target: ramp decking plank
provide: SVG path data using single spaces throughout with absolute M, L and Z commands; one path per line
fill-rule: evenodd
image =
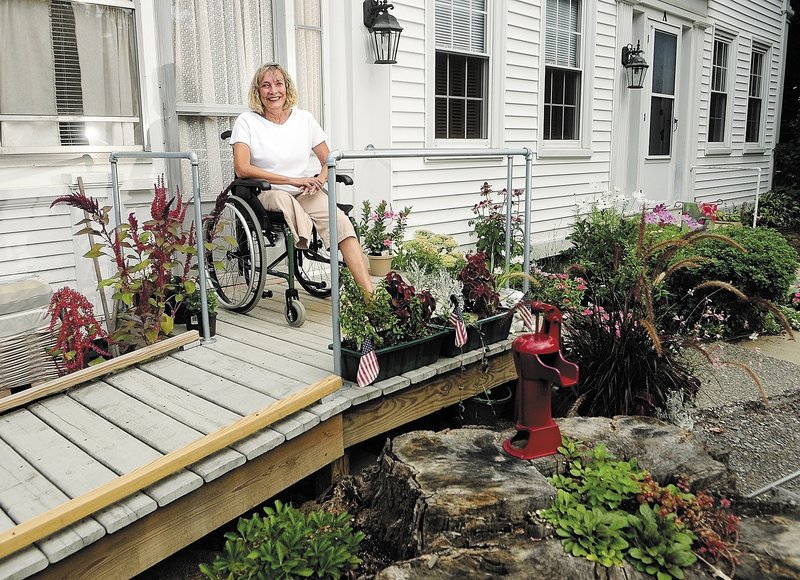
M 20 410 L 0 417 L 0 436 L 30 462 L 33 467 L 56 485 L 72 499 L 92 490 L 98 485 L 115 479 L 117 475 L 64 437 L 28 410 Z M 157 508 L 156 502 L 142 493 L 136 493 L 118 503 L 96 513 L 94 517 L 111 533 L 153 511 Z
M 61 396 L 49 398 L 28 408 L 34 414 L 76 445 L 119 475 L 127 473 L 162 456 L 162 454 L 69 397 Z M 154 499 L 159 506 L 163 506 L 203 485 L 202 477 L 185 470 L 183 470 L 143 490 L 145 494 Z
M 225 378 L 212 375 L 181 361 L 168 357 L 147 366 L 147 371 L 188 391 L 242 416 L 249 414 L 276 402 L 281 397 L 273 397 Z M 288 439 L 296 436 L 320 421 L 316 416 L 306 411 L 301 411 L 273 424 L 271 428 L 282 434 Z M 298 383 L 292 391 L 294 392 L 305 386 Z M 321 378 L 328 377 L 329 373 Z
M 182 423 L 204 434 L 220 429 L 239 419 L 242 415 L 221 407 L 213 402 L 186 391 L 179 386 L 164 381 L 156 377 L 150 376 L 138 369 L 131 369 L 127 375 L 109 378 L 109 382 L 123 392 L 148 405 L 157 408 L 165 414 Z M 231 448 L 243 454 L 247 459 L 251 459 L 281 444 L 286 439 L 285 435 L 273 429 L 266 429 L 231 446 Z
M 7 580 L 20 580 L 32 575 L 42 570 L 47 567 L 48 561 L 45 555 L 36 547 L 31 546 L 0 560 L 0 578 Z M 15 522 L 0 509 L 0 532 L 9 529 L 15 526 Z
M 24 458 L 5 442 L 0 440 L 0 505 L 3 510 L 14 523 L 20 523 L 68 501 L 69 497 L 30 465 Z M 106 531 L 98 522 L 90 517 L 78 523 L 64 529 L 35 544 L 46 556 L 51 563 L 63 559 L 105 535 Z
M 102 382 L 79 388 L 70 392 L 70 396 L 161 453 L 166 454 L 198 439 L 205 434 L 132 397 L 118 389 L 112 387 L 112 383 Z M 190 466 L 190 470 L 202 477 L 206 483 L 244 464 L 246 456 L 232 449 L 227 449 L 211 455 L 205 459 Z M 111 380 L 118 380 L 122 377 L 129 375 L 130 371 L 107 378 Z

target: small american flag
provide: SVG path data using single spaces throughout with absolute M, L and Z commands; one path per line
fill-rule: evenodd
M 363 344 L 357 375 L 357 382 L 360 387 L 364 387 L 372 383 L 378 375 L 380 369 L 374 345 L 371 337 L 366 337 Z
M 530 332 L 535 332 L 534 324 L 532 315 L 530 310 L 524 302 L 520 302 L 517 306 L 517 310 L 518 310 L 525 326 L 528 328 Z
M 450 316 L 450 321 L 453 325 L 455 329 L 455 346 L 459 348 L 465 345 L 467 341 L 467 330 L 463 320 L 463 310 L 460 303 L 457 299 L 453 301 L 454 303 L 454 308 Z

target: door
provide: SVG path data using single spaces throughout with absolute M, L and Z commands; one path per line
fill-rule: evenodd
M 675 200 L 676 143 L 677 132 L 681 129 L 679 120 L 676 116 L 678 91 L 678 71 L 680 39 L 681 32 L 680 28 L 651 20 L 647 38 L 647 61 L 651 63 L 649 79 L 646 83 L 643 120 L 641 131 L 640 142 L 644 144 L 641 160 L 640 182 L 646 198 L 661 202 L 669 202 Z

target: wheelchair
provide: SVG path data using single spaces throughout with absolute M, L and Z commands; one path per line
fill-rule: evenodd
M 287 281 L 288 287 L 285 292 L 285 317 L 290 326 L 299 327 L 305 322 L 306 313 L 295 285 L 295 280 L 312 296 L 323 298 L 330 296 L 330 256 L 314 228 L 308 249 L 296 249 L 294 238 L 282 212 L 266 210 L 258 199 L 259 193 L 272 188 L 267 180 L 235 178 L 222 194 L 229 194 L 222 207 L 214 211 L 214 219 L 207 220 L 203 227 L 208 277 L 217 294 L 220 305 L 235 312 L 244 313 L 253 309 L 261 298 L 272 297 L 273 291 L 264 289 L 268 275 L 279 277 Z M 267 265 L 266 247 L 277 247 L 281 239 L 285 244 L 284 251 Z M 349 187 L 354 183 L 351 176 L 337 175 L 336 181 Z M 353 205 L 336 204 L 348 216 Z M 230 138 L 230 131 L 224 131 L 221 136 L 223 140 Z M 276 267 L 285 261 L 287 266 L 284 271 Z

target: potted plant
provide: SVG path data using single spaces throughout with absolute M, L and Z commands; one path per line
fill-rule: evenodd
M 170 313 L 170 300 L 176 305 L 188 290 L 186 285 L 196 252 L 194 224 L 185 220 L 189 205 L 177 194 L 170 199 L 162 176 L 155 184 L 149 219 L 141 223 L 132 212 L 117 228 L 111 225 L 111 206 L 100 207 L 98 201 L 79 192 L 57 198 L 50 206 L 66 205 L 85 212 L 88 216 L 78 223 L 83 227 L 76 235 L 90 233 L 103 241 L 92 244 L 85 256 L 93 259 L 105 256 L 110 259 L 115 269 L 112 276 L 100 282 L 99 288 L 112 287 L 117 307 L 113 337 L 120 346 L 137 348 L 155 343 L 172 332 L 174 321 Z
M 183 302 L 186 313 L 186 326 L 187 330 L 197 330 L 202 335 L 204 334 L 202 321 L 201 294 L 199 284 L 195 284 L 195 290 L 191 293 L 187 294 Z M 211 288 L 207 288 L 206 293 L 206 301 L 208 310 L 209 332 L 209 336 L 215 336 L 216 332 L 216 319 L 218 302 L 216 292 Z
M 394 212 L 384 199 L 373 209 L 369 201 L 365 200 L 362 205 L 362 213 L 361 220 L 356 224 L 355 228 L 362 245 L 368 255 L 370 275 L 384 277 L 391 269 L 393 255 L 403 241 L 408 216 L 412 208 L 406 207 L 400 212 Z
M 365 345 L 371 345 L 374 350 L 379 370 L 374 378 L 364 384 L 397 375 L 434 362 L 438 359 L 442 341 L 448 332 L 430 323 L 436 302 L 428 291 L 417 292 L 415 288 L 405 283 L 397 273 L 389 272 L 368 298 L 346 268 L 341 274 L 340 313 L 342 344 L 342 377 L 348 380 L 357 380 L 362 356 L 369 354 L 369 346 L 365 351 Z
M 464 254 L 457 250 L 458 242 L 451 236 L 436 233 L 422 229 L 415 231 L 412 239 L 403 242 L 393 263 L 401 271 L 410 271 L 414 266 L 426 274 L 434 274 L 443 271 L 455 278 L 465 264 Z M 411 280 L 411 284 L 423 289 L 430 289 L 426 286 L 419 286 Z
M 466 263 L 460 272 L 458 278 L 462 286 L 463 316 L 467 331 L 467 342 L 461 347 L 456 347 L 455 340 L 444 340 L 442 355 L 452 357 L 463 351 L 471 350 L 503 340 L 508 337 L 513 317 L 509 310 L 501 308 L 495 279 L 487 265 L 487 254 L 483 252 L 466 255 Z

